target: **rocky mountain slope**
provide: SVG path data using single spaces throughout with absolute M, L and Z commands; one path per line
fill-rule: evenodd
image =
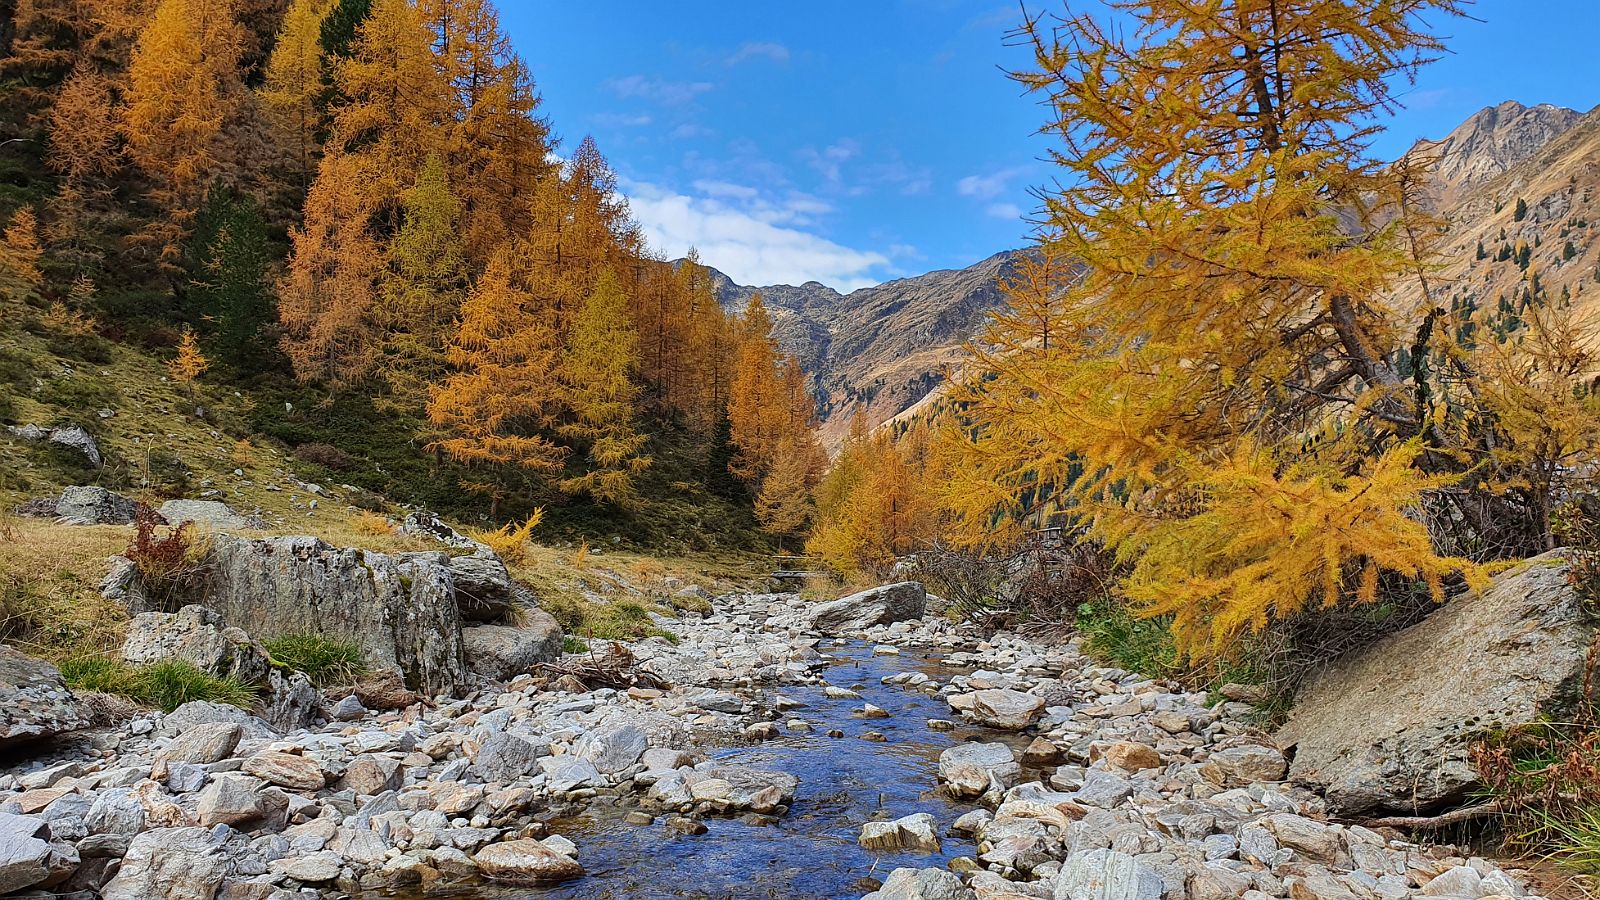
M 872 425 L 881 424 L 916 403 L 943 381 L 942 369 L 960 360 L 962 343 L 982 330 L 987 313 L 1005 304 L 1000 282 L 1008 276 L 1024 251 L 1004 251 L 964 269 L 936 271 L 842 294 L 818 282 L 760 287 L 741 286 L 713 269 L 714 288 L 726 309 L 742 309 L 752 293 L 760 293 L 772 316 L 783 348 L 798 358 L 815 380 L 826 443 L 834 445 L 844 437 L 855 409 L 864 408 Z
M 1479 111 L 1441 140 L 1421 142 L 1409 152 L 1432 159 L 1430 202 L 1445 226 L 1437 247 L 1443 267 L 1431 274 L 1426 302 L 1420 284 L 1401 285 L 1397 299 L 1412 307 L 1459 304 L 1516 310 L 1526 294 L 1559 303 L 1564 296 L 1584 311 L 1600 305 L 1600 110 L 1585 113 L 1545 104 L 1530 107 L 1509 101 Z M 742 308 L 752 293 L 760 292 L 773 317 L 784 349 L 797 357 L 815 379 L 825 441 L 832 447 L 842 440 L 855 409 L 864 408 L 872 425 L 879 425 L 912 408 L 941 385 L 944 367 L 960 362 L 963 343 L 981 332 L 987 313 L 1005 304 L 999 283 L 1025 251 L 1003 251 L 965 269 L 936 271 L 842 294 L 820 283 L 745 287 L 712 270 L 718 297 L 727 309 Z M 1518 219 L 1519 199 L 1526 209 Z
M 1440 142 L 1420 144 L 1410 152 L 1432 157 L 1432 203 L 1444 226 L 1435 247 L 1442 266 L 1430 275 L 1427 293 L 1418 282 L 1400 286 L 1401 301 L 1419 306 L 1472 307 L 1517 316 L 1533 298 L 1588 314 L 1600 305 L 1600 122 L 1600 106 L 1585 114 L 1548 105 L 1528 107 L 1510 101 L 1478 112 Z

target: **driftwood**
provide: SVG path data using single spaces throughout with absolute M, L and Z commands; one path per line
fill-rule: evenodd
M 592 651 L 586 656 L 557 663 L 540 663 L 539 668 L 554 678 L 570 677 L 582 683 L 588 691 L 606 687 L 621 690 L 633 687 L 664 689 L 672 687 L 665 680 L 640 668 L 638 659 L 628 648 L 616 642 L 611 642 L 604 656 Z
M 1446 828 L 1479 818 L 1497 815 L 1503 811 L 1502 803 L 1493 801 L 1475 806 L 1458 809 L 1432 816 L 1397 816 L 1357 820 L 1356 823 L 1369 828 L 1392 828 L 1408 830 L 1436 830 Z

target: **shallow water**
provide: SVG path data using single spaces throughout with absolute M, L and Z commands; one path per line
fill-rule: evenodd
M 573 882 L 542 889 L 477 885 L 430 896 L 508 900 L 512 898 L 635 900 L 757 898 L 800 900 L 860 897 L 895 868 L 941 866 L 952 857 L 975 854 L 970 842 L 945 836 L 941 853 L 871 852 L 856 845 L 862 825 L 882 810 L 890 819 L 924 811 L 933 815 L 941 835 L 972 804 L 952 802 L 937 791 L 937 759 L 945 748 L 964 740 L 1004 741 L 1019 749 L 1028 742 L 1019 736 L 959 724 L 954 732 L 935 732 L 927 727 L 928 718 L 953 718 L 947 703 L 916 690 L 880 683 L 881 677 L 917 669 L 942 683 L 956 672 L 907 649 L 899 656 L 872 656 L 870 644 L 853 643 L 820 648 L 837 662 L 824 673 L 831 684 L 857 689 L 862 700 L 835 700 L 824 697 L 821 685 L 785 686 L 780 693 L 807 705 L 783 716 L 810 722 L 811 733 L 791 733 L 755 746 L 734 747 L 712 752 L 718 759 L 791 773 L 801 779 L 794 807 L 775 826 L 752 825 L 736 819 L 707 818 L 708 834 L 688 837 L 666 829 L 663 815 L 650 827 L 624 823 L 625 809 L 596 806 L 580 817 L 552 822 L 552 829 L 574 840 L 588 875 Z M 865 701 L 890 712 L 889 718 L 863 719 L 852 714 Z M 885 735 L 887 742 L 865 741 L 859 736 L 873 730 Z M 830 728 L 844 732 L 843 738 L 827 738 Z

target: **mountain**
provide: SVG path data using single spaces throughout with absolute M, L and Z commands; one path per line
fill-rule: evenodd
M 1538 273 L 1538 290 L 1546 299 L 1558 302 L 1565 291 L 1577 309 L 1600 311 L 1600 121 L 1600 106 L 1587 114 L 1546 104 L 1531 106 L 1509 101 L 1477 112 L 1441 140 L 1420 142 L 1408 153 L 1431 159 L 1428 200 L 1443 226 L 1436 248 L 1441 267 L 1430 273 L 1426 303 L 1420 283 L 1405 283 L 1395 290 L 1400 304 L 1419 309 L 1455 302 L 1485 308 L 1503 301 L 1513 309 L 1534 286 L 1528 272 Z M 964 269 L 936 271 L 842 294 L 815 281 L 800 285 L 742 286 L 712 269 L 718 300 L 729 310 L 742 309 L 751 294 L 759 292 L 772 315 L 781 344 L 812 374 L 817 391 L 825 443 L 834 447 L 845 436 L 852 413 L 862 406 L 874 427 L 912 408 L 942 384 L 944 367 L 961 362 L 963 344 L 980 333 L 989 312 L 1005 304 L 999 284 L 1026 251 L 1004 251 Z M 1526 266 L 1518 257 L 1519 242 L 1527 244 Z M 1518 200 L 1527 208 L 1518 220 Z
M 1529 106 L 1508 102 L 1478 112 L 1440 141 L 1419 143 L 1411 152 L 1432 157 L 1429 197 L 1444 229 L 1434 239 L 1439 268 L 1429 272 L 1427 290 L 1416 280 L 1401 284 L 1396 293 L 1402 303 L 1418 308 L 1464 306 L 1516 314 L 1532 295 L 1551 303 L 1568 302 L 1579 314 L 1600 311 L 1600 106 L 1586 113 L 1548 105 Z
M 981 331 L 988 312 L 1005 304 L 1000 285 L 1026 251 L 1003 251 L 964 269 L 936 271 L 842 294 L 818 282 L 758 287 L 739 285 L 713 268 L 712 277 L 719 301 L 729 310 L 743 309 L 751 294 L 759 292 L 773 319 L 776 332 L 785 351 L 795 356 L 815 381 L 824 441 L 832 447 L 844 437 L 855 409 L 864 408 L 871 424 L 878 425 L 914 405 L 942 382 L 944 366 L 960 362 L 963 343 Z

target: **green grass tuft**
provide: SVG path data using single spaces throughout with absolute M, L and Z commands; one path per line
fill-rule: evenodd
M 204 672 L 187 661 L 169 660 L 138 668 L 131 667 L 119 660 L 109 657 L 82 657 L 63 661 L 59 668 L 65 682 L 73 689 L 117 695 L 147 706 L 152 706 L 170 712 L 186 702 L 197 700 L 228 704 L 248 709 L 256 698 L 253 688 L 231 678 L 220 678 Z
M 368 667 L 361 649 L 357 645 L 311 634 L 290 634 L 267 640 L 264 644 L 273 661 L 305 673 L 314 685 L 321 687 L 351 684 L 367 671 Z
M 589 652 L 590 648 L 588 643 L 583 639 L 570 634 L 563 637 L 563 643 L 562 652 L 568 654 L 579 654 Z
M 220 678 L 201 671 L 189 662 L 177 660 L 168 660 L 140 668 L 135 675 L 135 685 L 140 697 L 150 704 L 169 712 L 187 702 L 198 700 L 249 708 L 255 699 L 254 689 L 232 678 Z

